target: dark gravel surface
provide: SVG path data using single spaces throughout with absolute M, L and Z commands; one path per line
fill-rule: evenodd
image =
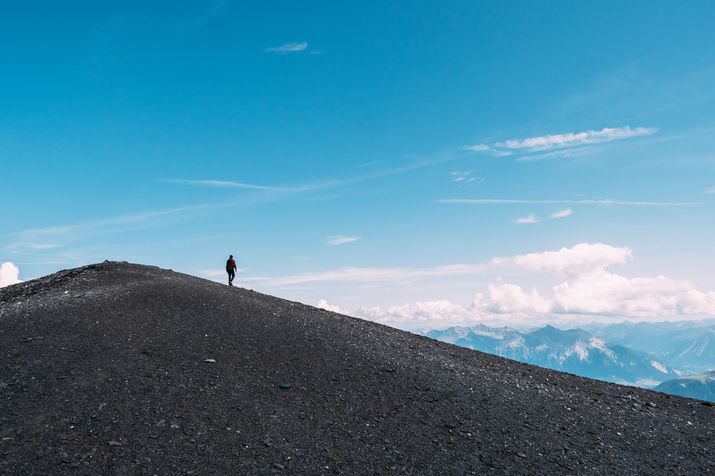
M 110 262 L 67 271 L 0 290 L 0 474 L 388 474 L 704 474 L 713 471 L 715 409 L 707 403 L 562 374 L 457 347 L 362 320 L 156 268 Z

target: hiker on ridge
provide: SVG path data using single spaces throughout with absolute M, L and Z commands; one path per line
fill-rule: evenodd
M 226 270 L 228 274 L 228 282 L 229 286 L 233 286 L 233 281 L 235 277 L 237 269 L 237 266 L 232 254 L 230 256 L 226 263 Z

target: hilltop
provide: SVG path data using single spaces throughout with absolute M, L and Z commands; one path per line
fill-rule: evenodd
M 700 473 L 713 472 L 715 409 L 708 403 L 581 378 L 512 361 L 316 308 L 158 268 L 108 261 L 0 289 L 0 473 L 11 474 L 216 474 L 395 474 L 552 474 L 596 472 L 613 474 Z

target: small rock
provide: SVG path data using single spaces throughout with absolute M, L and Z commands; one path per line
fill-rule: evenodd
M 211 363 L 216 363 L 216 360 L 211 358 L 207 359 L 205 359 L 204 362 Z
M 276 463 L 273 465 L 277 468 L 282 470 L 285 469 L 285 466 L 281 464 L 277 463 Z
M 122 446 L 122 443 L 118 441 L 114 440 L 110 440 L 108 443 L 109 446 Z
M 281 383 L 280 385 L 279 383 L 279 388 L 284 389 L 288 389 L 292 388 L 293 384 L 289 383 Z

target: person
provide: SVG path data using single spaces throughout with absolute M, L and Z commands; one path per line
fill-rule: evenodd
M 228 282 L 229 286 L 233 286 L 233 281 L 235 277 L 237 269 L 237 266 L 232 254 L 230 256 L 226 263 L 226 270 L 228 274 Z

